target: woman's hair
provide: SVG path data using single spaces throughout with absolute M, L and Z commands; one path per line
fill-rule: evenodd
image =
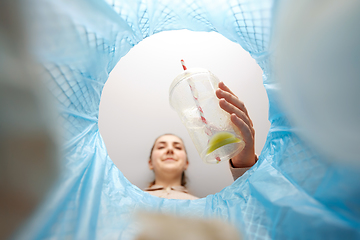
M 152 153 L 154 149 L 156 141 L 161 137 L 166 135 L 170 135 L 178 137 L 183 143 L 185 152 L 186 154 L 186 159 L 188 162 L 188 158 L 187 153 L 184 143 L 184 142 L 181 138 L 174 134 L 169 133 L 165 133 L 167 134 L 164 134 L 155 139 L 153 146 L 152 146 L 149 158 L 151 160 Z M 181 186 L 184 186 L 185 187 L 187 183 L 187 177 L 185 173 L 185 171 L 183 171 L 181 181 Z M 151 183 L 150 181 L 149 187 L 153 186 L 154 184 L 155 186 L 155 178 Z

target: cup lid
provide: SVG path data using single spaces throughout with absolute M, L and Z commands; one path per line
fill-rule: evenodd
M 186 78 L 190 77 L 189 76 L 198 74 L 203 73 L 208 73 L 212 74 L 209 70 L 202 68 L 190 68 L 184 71 L 175 78 L 171 84 L 169 90 L 169 96 L 171 96 L 172 92 L 176 85 L 180 83 L 180 82 Z

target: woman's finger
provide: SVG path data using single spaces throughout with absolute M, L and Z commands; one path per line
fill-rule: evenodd
M 223 99 L 238 109 L 238 111 L 234 111 L 237 115 L 243 119 L 244 119 L 240 113 L 240 111 L 243 112 L 246 116 L 251 127 L 253 126 L 253 125 L 252 121 L 244 104 L 244 103 L 240 100 L 234 95 L 228 92 L 226 92 L 220 89 L 219 88 L 216 92 L 217 97 L 221 99 Z M 231 114 L 233 112 L 228 112 Z
M 228 92 L 233 95 L 236 96 L 223 82 L 220 82 L 218 86 L 219 88 L 227 92 Z
M 219 99 L 223 98 L 232 104 L 240 109 L 246 114 L 250 121 L 252 127 L 253 125 L 252 121 L 244 104 L 226 85 L 222 82 L 220 82 L 218 86 L 219 86 L 219 88 L 216 92 L 216 96 L 217 95 Z
M 248 144 L 252 145 L 254 141 L 254 130 L 253 128 L 248 126 L 244 121 L 235 114 L 231 114 L 231 120 L 235 126 L 239 129 L 242 134 L 243 137 L 246 144 Z
M 252 123 L 250 119 L 248 117 L 242 110 L 230 103 L 224 99 L 220 99 L 219 102 L 220 107 L 224 110 L 230 114 L 234 114 L 241 119 L 250 127 L 252 127 Z
M 249 117 L 248 114 L 247 110 L 243 102 L 237 98 L 238 97 L 234 95 L 221 89 L 217 89 L 219 90 L 216 90 L 216 94 L 219 99 L 224 98 L 225 100 L 241 110 L 242 111 Z

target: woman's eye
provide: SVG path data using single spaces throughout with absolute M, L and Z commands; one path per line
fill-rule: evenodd
M 183 149 L 180 147 L 176 147 L 176 149 L 181 150 Z
M 157 148 L 159 149 L 163 149 L 165 147 L 161 146 L 159 147 Z

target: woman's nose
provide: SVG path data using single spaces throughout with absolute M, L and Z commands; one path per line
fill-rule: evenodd
M 173 154 L 174 152 L 173 148 L 172 147 L 168 147 L 167 150 L 168 155 L 169 154 Z

